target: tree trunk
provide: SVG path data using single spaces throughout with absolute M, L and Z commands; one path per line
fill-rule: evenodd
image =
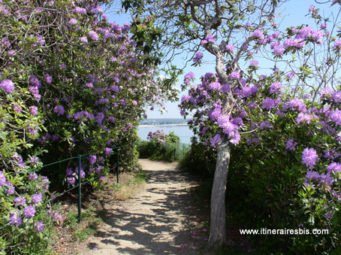
M 211 202 L 210 225 L 210 233 L 208 243 L 208 247 L 212 248 L 221 246 L 226 243 L 226 208 L 225 204 L 226 190 L 227 178 L 229 166 L 230 158 L 230 147 L 228 141 L 219 145 L 218 148 L 217 160 L 216 167 L 214 175 L 213 185 L 211 195 Z

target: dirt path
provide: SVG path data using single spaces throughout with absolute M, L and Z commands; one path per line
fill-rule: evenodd
M 181 254 L 185 255 L 195 254 L 199 254 L 198 248 L 204 243 L 203 236 L 196 233 L 198 229 L 203 229 L 200 219 L 200 208 L 193 206 L 193 198 L 191 194 L 198 184 L 185 174 L 176 169 L 176 164 L 172 163 L 155 162 L 148 160 L 139 160 L 147 175 L 147 182 L 143 191 L 138 194 L 133 198 L 126 201 L 118 202 L 117 201 L 107 205 L 103 217 L 104 222 L 100 227 L 98 232 L 79 247 L 79 254 L 84 255 L 94 255 L 98 254 L 113 255 L 144 255 Z

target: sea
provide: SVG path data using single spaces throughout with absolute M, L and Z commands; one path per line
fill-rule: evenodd
M 168 118 L 166 119 L 149 119 L 141 120 L 138 129 L 138 133 L 139 137 L 143 140 L 147 140 L 148 133 L 150 132 L 154 132 L 158 130 L 162 130 L 163 132 L 167 134 L 171 132 L 174 132 L 180 139 L 180 143 L 185 144 L 190 144 L 191 142 L 191 137 L 193 136 L 193 132 L 189 128 L 185 119 L 172 119 Z

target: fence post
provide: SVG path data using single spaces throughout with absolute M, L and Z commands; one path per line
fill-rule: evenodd
M 78 155 L 78 172 L 77 170 L 78 176 L 78 224 L 81 220 L 81 172 L 82 162 L 81 155 Z
M 117 151 L 116 161 L 117 159 L 116 166 L 116 175 L 117 183 L 119 183 L 119 149 L 115 150 Z

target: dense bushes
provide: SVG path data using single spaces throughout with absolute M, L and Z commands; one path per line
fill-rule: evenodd
M 129 169 L 136 167 L 137 155 L 135 147 L 137 119 L 143 114 L 146 105 L 162 98 L 163 87 L 152 80 L 155 67 L 152 63 L 147 64 L 148 54 L 144 54 L 129 33 L 130 26 L 109 22 L 102 9 L 101 5 L 110 1 L 70 1 L 66 0 L 46 1 L 5 1 L 0 1 L 0 176 L 0 252 L 8 254 L 45 254 L 46 242 L 49 235 L 48 227 L 51 221 L 51 217 L 57 215 L 46 202 L 49 198 L 46 192 L 63 189 L 63 183 L 74 184 L 76 180 L 75 175 L 76 163 L 72 162 L 40 171 L 41 165 L 81 154 L 92 154 L 83 161 L 82 177 L 90 179 L 95 185 L 112 168 L 113 156 L 118 153 L 122 167 Z M 48 175 L 54 190 L 48 190 L 48 179 L 41 174 Z
M 193 136 L 192 141 L 189 149 L 185 152 L 183 157 L 180 159 L 179 166 L 181 170 L 187 171 L 205 178 L 211 178 L 214 173 L 216 161 L 216 152 L 211 148 L 201 143 Z
M 151 132 L 148 135 L 148 141 L 140 141 L 138 145 L 139 156 L 142 158 L 148 158 L 154 160 L 159 160 L 172 162 L 178 160 L 180 156 L 179 154 L 180 146 L 180 141 L 179 137 L 172 132 L 166 135 L 163 131 L 157 130 L 159 131 Z
M 241 228 L 258 229 L 262 228 L 275 229 L 294 229 L 303 228 L 311 230 L 315 228 L 320 229 L 328 229 L 331 233 L 327 235 L 274 235 L 246 236 L 253 241 L 256 251 L 266 255 L 269 251 L 278 254 L 337 254 L 337 248 L 340 244 L 339 236 L 341 232 L 340 223 L 341 218 L 340 205 L 337 201 L 332 203 L 332 193 L 324 193 L 330 191 L 327 177 L 321 185 L 316 182 L 309 184 L 306 169 L 302 161 L 302 154 L 305 148 L 323 140 L 331 142 L 328 137 L 322 133 L 318 124 L 301 126 L 290 123 L 293 115 L 289 114 L 272 122 L 272 131 L 258 132 L 257 137 L 251 135 L 241 141 L 240 145 L 233 147 L 231 156 L 234 160 L 230 167 L 227 185 L 227 209 L 229 213 L 229 225 Z M 180 163 L 180 168 L 206 177 L 206 182 L 211 183 L 215 167 L 216 151 L 210 147 L 194 140 L 191 149 Z M 323 161 L 329 158 L 336 162 L 340 160 L 340 155 L 337 151 L 326 149 L 321 155 L 319 161 L 323 170 Z M 340 169 L 337 164 L 329 164 L 329 169 L 335 166 L 334 189 L 338 190 L 340 183 Z M 254 115 L 255 124 L 260 116 Z M 294 140 L 293 144 L 289 138 Z

